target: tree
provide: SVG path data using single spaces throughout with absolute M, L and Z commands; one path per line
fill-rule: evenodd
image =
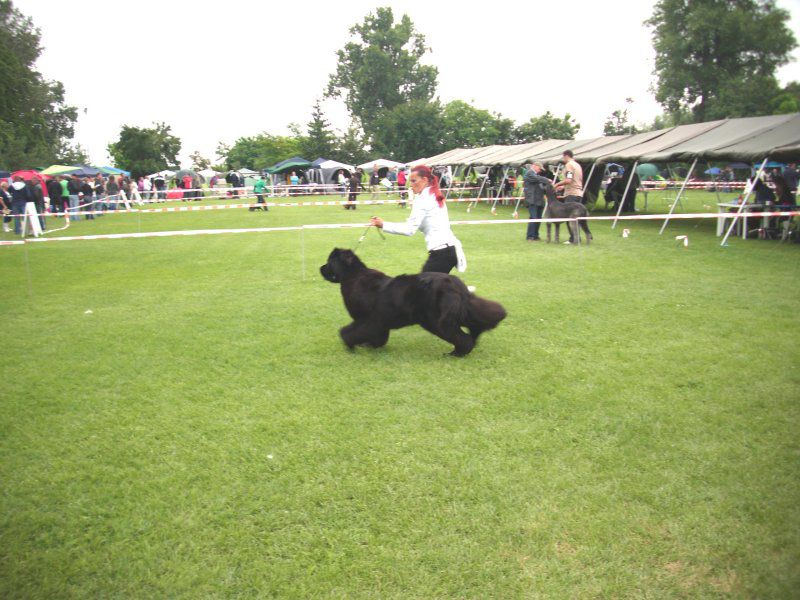
M 402 162 L 406 162 L 440 153 L 442 149 L 441 143 L 444 127 L 440 104 L 420 100 L 415 100 L 398 106 L 384 113 L 376 123 L 376 131 L 373 143 L 375 152 L 381 156 Z
M 66 165 L 89 164 L 91 163 L 86 150 L 82 145 L 78 143 L 73 144 L 69 143 L 64 143 L 57 152 L 55 162 L 57 164 Z
M 630 134 L 637 133 L 637 128 L 633 124 L 629 122 L 629 112 L 627 106 L 630 106 L 633 102 L 632 98 L 626 98 L 626 108 L 613 111 L 604 124 L 604 129 L 603 134 L 609 136 Z
M 796 44 L 795 36 L 788 27 L 789 12 L 775 7 L 774 0 L 658 0 L 651 17 L 644 23 L 653 29 L 653 44 L 656 54 L 654 74 L 657 78 L 654 87 L 656 99 L 670 113 L 689 108 L 696 122 L 728 117 L 738 117 L 769 114 L 772 100 L 780 91 L 774 74 L 777 67 L 787 63 Z
M 466 102 L 459 100 L 454 100 L 445 105 L 442 110 L 443 128 L 443 144 L 445 148 L 462 147 L 475 147 L 514 142 L 514 122 L 510 119 L 504 119 L 499 115 L 486 110 L 476 108 Z
M 800 112 L 800 82 L 792 81 L 785 86 L 773 99 L 771 103 L 772 114 L 784 114 Z
M 207 169 L 211 166 L 211 160 L 202 156 L 199 151 L 196 150 L 188 156 L 192 162 L 192 170 L 199 171 Z
M 0 0 L 0 28 L 3 32 L 3 41 L 0 45 L 0 164 L 11 169 L 35 166 L 45 166 L 53 163 L 74 135 L 74 124 L 77 119 L 77 108 L 65 104 L 63 84 L 45 80 L 39 72 L 34 69 L 34 63 L 41 53 L 40 32 L 34 26 L 32 20 L 21 13 L 7 0 Z
M 265 133 L 259 135 L 239 138 L 228 151 L 226 159 L 226 166 L 230 169 L 248 168 L 259 171 L 280 161 L 297 155 L 301 153 L 300 142 L 297 137 L 276 136 Z
M 558 118 L 548 111 L 541 116 L 532 118 L 527 122 L 519 126 L 516 131 L 516 138 L 518 143 L 526 143 L 548 139 L 559 139 L 572 140 L 580 129 L 580 125 L 567 113 L 563 118 Z
M 346 105 L 352 117 L 359 120 L 368 139 L 375 135 L 377 122 L 383 114 L 402 104 L 416 100 L 426 102 L 432 101 L 435 93 L 438 71 L 435 67 L 421 64 L 420 60 L 428 50 L 424 36 L 416 32 L 410 19 L 406 14 L 395 24 L 392 8 L 382 7 L 367 15 L 362 23 L 353 26 L 349 31 L 356 39 L 337 52 L 338 62 L 336 72 L 330 76 L 325 97 L 344 97 Z
M 335 153 L 336 145 L 336 137 L 325 117 L 318 100 L 314 105 L 311 119 L 306 127 L 307 135 L 302 136 L 301 145 L 301 155 L 310 160 L 320 157 L 328 158 Z
M 346 131 L 338 138 L 336 151 L 331 158 L 347 164 L 354 165 L 362 164 L 372 157 L 370 145 L 367 142 L 358 122 L 354 119 Z
M 142 128 L 123 125 L 118 140 L 108 145 L 108 151 L 114 160 L 117 167 L 130 171 L 133 177 L 143 176 L 169 168 L 177 169 L 177 155 L 180 151 L 181 145 L 180 139 L 172 135 L 170 126 L 163 123 L 154 123 L 152 128 Z

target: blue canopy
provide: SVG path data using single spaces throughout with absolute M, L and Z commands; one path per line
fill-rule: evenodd
M 311 168 L 320 168 L 322 164 L 328 161 L 329 160 L 324 158 L 320 157 L 311 163 Z
M 99 167 L 99 170 L 106 174 L 111 174 L 115 175 L 120 174 L 127 176 L 130 176 L 131 172 L 114 167 L 107 166 Z
M 80 177 L 93 177 L 103 172 L 98 169 L 89 165 L 75 164 L 75 170 L 69 172 L 68 174 Z
M 703 173 L 713 175 L 718 175 L 721 171 L 722 170 L 718 167 L 713 167 L 708 169 Z

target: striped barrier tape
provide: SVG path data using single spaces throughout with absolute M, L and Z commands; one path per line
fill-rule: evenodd
M 296 226 L 243 228 L 235 229 L 214 229 L 106 234 L 55 237 L 51 238 L 37 238 L 9 241 L 0 241 L 0 246 L 9 246 L 33 243 L 64 241 L 122 239 L 129 239 L 159 237 L 184 237 L 200 235 L 210 235 L 232 233 L 262 233 L 267 232 L 363 228 L 365 223 L 340 223 L 338 224 L 313 224 Z M 508 219 L 451 221 L 451 225 L 484 225 L 534 223 L 563 223 L 567 221 L 606 221 L 615 219 L 632 221 L 643 220 L 661 220 L 670 215 L 661 214 L 659 215 L 641 215 L 581 217 L 574 219 Z M 683 220 L 710 218 L 719 218 L 721 213 L 688 213 L 670 216 L 674 219 Z M 800 216 L 800 211 L 783 211 L 779 212 L 758 212 L 748 213 L 748 217 Z

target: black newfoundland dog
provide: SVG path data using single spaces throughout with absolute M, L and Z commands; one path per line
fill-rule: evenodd
M 379 271 L 369 268 L 350 250 L 334 249 L 320 271 L 325 280 L 340 284 L 344 303 L 354 322 L 340 329 L 340 335 L 349 350 L 360 344 L 379 348 L 387 343 L 390 330 L 416 324 L 454 345 L 453 356 L 465 356 L 473 349 L 480 334 L 497 326 L 506 316 L 506 310 L 498 303 L 478 297 L 471 293 L 460 279 L 443 273 L 426 272 L 415 275 L 403 275 L 392 278 Z

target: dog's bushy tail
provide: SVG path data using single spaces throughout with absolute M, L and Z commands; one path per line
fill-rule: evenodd
M 467 312 L 467 325 L 471 328 L 482 331 L 486 331 L 495 328 L 507 315 L 503 306 L 497 302 L 473 295 L 469 298 Z

